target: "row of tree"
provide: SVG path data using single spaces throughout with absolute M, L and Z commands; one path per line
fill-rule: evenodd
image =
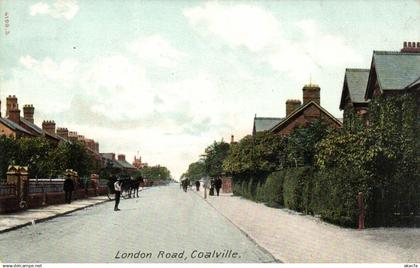
M 93 158 L 87 151 L 84 145 L 80 142 L 66 143 L 61 143 L 55 145 L 44 137 L 15 139 L 4 136 L 0 136 L 0 178 L 5 180 L 8 166 L 13 164 L 17 165 L 28 166 L 30 178 L 50 178 L 62 174 L 67 169 L 72 169 L 78 172 L 79 176 L 86 176 L 97 169 Z
M 166 181 L 171 179 L 171 175 L 169 169 L 164 166 L 157 165 L 155 166 L 146 166 L 136 172 L 134 175 L 135 178 L 141 177 L 150 180 L 164 180 Z
M 253 178 L 258 181 L 264 181 L 267 176 L 273 172 L 284 168 L 313 165 L 316 151 L 315 145 L 328 134 L 335 131 L 321 121 L 316 121 L 306 126 L 295 129 L 293 133 L 287 137 L 276 135 L 266 132 L 262 132 L 246 136 L 237 143 L 229 144 L 223 141 L 215 142 L 206 148 L 199 161 L 190 164 L 188 170 L 182 175 L 192 180 L 196 180 L 206 176 L 215 177 L 223 174 L 233 176 L 236 182 Z

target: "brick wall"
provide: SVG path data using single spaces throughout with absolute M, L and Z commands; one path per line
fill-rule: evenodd
M 46 194 L 42 193 L 30 194 L 27 199 L 27 205 L 29 209 L 42 207 L 45 199 L 46 205 L 63 204 L 65 203 L 65 192 L 51 192 Z M 6 213 L 15 212 L 20 210 L 18 198 L 14 196 L 2 196 L 0 199 L 0 213 Z M 80 199 L 84 199 L 88 197 L 91 197 L 99 195 L 106 195 L 107 191 L 107 187 L 101 186 L 103 187 L 99 187 L 98 191 L 92 188 L 88 188 L 87 192 L 83 189 L 81 189 L 74 191 L 72 196 L 72 200 Z
M 50 192 L 52 193 L 47 193 L 46 200 L 48 205 L 59 204 L 64 204 L 65 202 L 65 196 L 64 192 Z
M 85 190 L 83 189 L 77 189 L 79 190 L 75 190 L 73 193 L 73 196 L 72 197 L 74 200 L 79 199 L 83 199 L 87 197 L 86 194 Z
M 222 179 L 222 192 L 225 193 L 232 193 L 232 178 L 230 177 L 225 177 L 223 178 Z
M 19 203 L 18 199 L 14 196 L 2 196 L 4 197 L 0 197 L 0 213 L 4 213 L 11 212 L 19 210 Z
M 43 205 L 44 199 L 44 197 L 46 201 L 46 199 L 45 194 L 41 193 L 36 193 L 38 194 L 32 194 L 28 195 L 28 208 L 34 208 L 41 207 Z

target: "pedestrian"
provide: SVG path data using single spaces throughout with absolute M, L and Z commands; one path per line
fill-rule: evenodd
M 210 186 L 209 195 L 212 196 L 214 195 L 215 183 L 215 181 L 213 177 L 210 181 Z
M 187 192 L 188 187 L 189 183 L 189 178 L 188 180 L 187 178 L 183 180 L 182 183 L 183 188 L 184 192 Z
M 220 177 L 218 177 L 217 179 L 216 177 L 215 183 L 215 187 L 217 195 L 218 197 L 219 195 L 219 193 L 222 186 L 222 181 Z
M 74 183 L 69 174 L 67 174 L 63 185 L 63 189 L 65 192 L 65 203 L 66 203 L 70 204 L 72 199 L 72 193 L 74 190 Z
M 200 185 L 200 181 L 196 180 L 198 181 L 195 182 L 196 190 L 199 191 Z
M 114 211 L 119 211 L 120 209 L 118 207 L 120 200 L 121 193 L 122 189 L 122 181 L 120 177 L 119 176 L 117 180 L 114 184 L 115 196 L 115 202 Z

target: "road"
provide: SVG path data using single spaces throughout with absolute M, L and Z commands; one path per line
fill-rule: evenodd
M 199 196 L 191 191 L 184 193 L 177 184 L 167 186 L 153 187 L 141 192 L 139 198 L 122 200 L 120 205 L 121 211 L 113 212 L 113 202 L 109 202 L 79 211 L 41 223 L 29 226 L 10 232 L 0 234 L 0 262 L 39 262 L 44 263 L 81 262 L 86 263 L 95 262 L 118 262 L 122 263 L 131 262 L 274 262 L 273 257 L 258 246 L 231 223 L 210 206 Z

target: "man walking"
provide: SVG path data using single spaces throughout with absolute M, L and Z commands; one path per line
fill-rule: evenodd
M 219 193 L 222 186 L 222 181 L 220 177 L 218 177 L 215 181 L 215 187 L 217 195 L 218 197 L 219 195 Z
M 65 192 L 65 202 L 69 204 L 71 203 L 72 197 L 72 193 L 74 190 L 74 185 L 73 181 L 70 176 L 71 175 L 67 174 L 63 185 L 63 189 Z
M 200 181 L 198 180 L 195 182 L 196 190 L 199 191 L 200 185 Z
M 115 202 L 114 211 L 119 211 L 120 209 L 118 207 L 120 201 L 120 197 L 122 188 L 122 181 L 120 177 L 119 176 L 117 180 L 114 184 L 115 196 Z

